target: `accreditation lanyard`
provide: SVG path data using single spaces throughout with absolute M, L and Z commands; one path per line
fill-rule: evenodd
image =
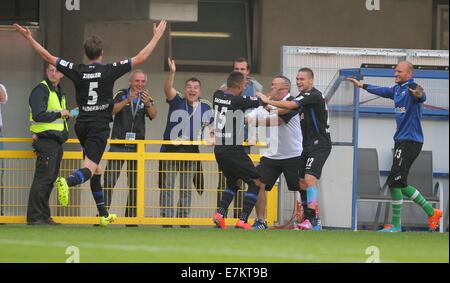
M 192 106 L 193 109 L 191 113 L 186 121 L 185 123 L 184 121 L 183 127 L 182 127 L 185 132 L 189 132 L 190 133 L 190 130 L 191 120 L 193 117 L 199 106 L 201 107 L 201 101 L 197 101 L 197 105 L 195 106 L 196 107 Z M 186 99 L 185 104 L 185 109 L 188 114 L 189 112 L 189 107 Z M 186 140 L 190 140 L 190 137 L 187 137 L 183 136 L 182 138 Z M 187 131 L 186 127 L 186 125 L 189 130 L 189 131 Z M 193 122 L 194 124 L 194 121 Z
M 135 106 L 134 102 L 135 104 L 135 99 L 132 100 L 130 104 L 130 105 L 132 116 L 131 132 L 133 132 L 134 125 L 135 119 L 136 116 L 139 109 L 139 107 L 141 100 L 139 95 L 139 98 L 138 98 Z M 130 90 L 128 90 L 128 95 L 131 95 Z

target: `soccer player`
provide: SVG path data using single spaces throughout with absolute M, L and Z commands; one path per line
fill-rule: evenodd
M 394 100 L 396 116 L 397 129 L 394 136 L 395 145 L 394 150 L 393 163 L 390 174 L 388 178 L 388 182 L 391 193 L 393 214 L 391 224 L 387 224 L 380 232 L 401 232 L 401 214 L 403 203 L 403 196 L 406 196 L 422 207 L 428 217 L 430 231 L 434 231 L 438 228 L 440 219 L 442 216 L 442 211 L 431 206 L 415 187 L 408 185 L 407 179 L 411 166 L 421 151 L 424 140 L 421 123 L 423 104 L 426 100 L 426 95 L 422 87 L 414 82 L 413 75 L 414 67 L 409 61 L 402 61 L 396 66 L 395 73 L 395 81 L 396 85 L 392 87 L 382 87 L 366 84 L 353 78 L 346 78 L 357 87 L 362 88 L 371 93 L 382 97 Z
M 103 65 L 102 61 L 104 53 L 102 40 L 96 36 L 89 37 L 84 44 L 84 51 L 89 60 L 89 64 L 75 64 L 54 56 L 37 42 L 33 37 L 29 29 L 14 23 L 15 29 L 24 37 L 41 57 L 50 64 L 56 66 L 58 70 L 74 82 L 76 93 L 76 100 L 79 107 L 79 114 L 75 126 L 76 134 L 83 149 L 84 161 L 84 167 L 73 172 L 67 178 L 59 177 L 56 182 L 58 191 L 58 198 L 62 206 L 68 206 L 69 187 L 79 185 L 90 179 L 91 190 L 100 216 L 100 226 L 106 226 L 117 219 L 116 214 L 109 214 L 105 206 L 104 197 L 100 182 L 101 176 L 101 169 L 99 165 L 106 146 L 110 130 L 109 124 L 112 120 L 112 111 L 114 106 L 113 93 L 114 82 L 123 75 L 130 71 L 133 67 L 142 63 L 150 56 L 164 32 L 166 27 L 166 21 L 162 20 L 158 25 L 153 25 L 154 36 L 150 41 L 135 57 L 111 64 Z
M 229 206 L 235 196 L 238 189 L 237 181 L 241 179 L 248 185 L 248 189 L 244 196 L 243 209 L 238 221 L 235 225 L 236 228 L 247 229 L 252 229 L 251 225 L 247 222 L 250 214 L 256 202 L 260 185 L 261 187 L 260 177 L 253 163 L 246 152 L 243 145 L 244 137 L 244 111 L 251 108 L 256 108 L 260 106 L 260 101 L 254 98 L 240 96 L 245 87 L 245 79 L 244 75 L 238 72 L 232 72 L 227 79 L 227 88 L 225 91 L 219 90 L 214 93 L 213 100 L 215 115 L 214 119 L 216 143 L 214 150 L 215 155 L 220 170 L 224 173 L 227 182 L 227 186 L 222 195 L 217 211 L 213 216 L 213 220 L 217 227 L 221 229 L 225 229 L 225 222 L 224 218 L 227 212 Z
M 285 176 L 289 191 L 300 191 L 298 176 L 300 162 L 300 158 L 302 151 L 302 136 L 300 124 L 300 119 L 298 110 L 285 113 L 277 113 L 276 108 L 271 109 L 261 106 L 249 114 L 246 119 L 250 125 L 267 126 L 266 133 L 268 140 L 268 149 L 263 149 L 260 164 L 257 168 L 262 177 L 261 179 L 265 186 L 260 187 L 258 198 L 255 208 L 257 217 L 253 225 L 253 229 L 268 229 L 265 212 L 266 206 L 266 191 L 270 191 L 282 173 Z M 291 101 L 296 99 L 290 95 L 291 83 L 287 77 L 283 76 L 276 76 L 272 81 L 272 90 L 269 96 L 276 101 Z M 306 191 L 301 191 L 305 195 L 302 195 L 302 201 L 306 200 Z
M 292 110 L 299 109 L 301 112 L 300 116 L 303 141 L 303 151 L 300 158 L 300 169 L 299 173 L 301 190 L 306 190 L 307 196 L 307 207 L 305 211 L 305 220 L 297 228 L 304 230 L 321 230 L 321 225 L 318 213 L 318 197 L 317 180 L 321 178 L 322 169 L 332 149 L 329 125 L 328 111 L 325 100 L 321 92 L 314 87 L 314 74 L 312 70 L 308 68 L 301 68 L 298 72 L 296 79 L 297 86 L 300 93 L 294 101 L 276 101 L 258 93 L 263 102 L 279 108 L 283 108 Z
M 248 97 L 256 97 L 256 92 L 263 92 L 263 87 L 254 77 L 250 76 L 251 72 L 251 67 L 249 62 L 245 57 L 240 57 L 233 60 L 233 71 L 242 73 L 244 75 L 245 85 L 245 89 L 242 91 L 241 96 Z M 242 211 L 242 203 L 244 191 L 242 189 L 236 193 L 234 200 L 234 208 L 233 214 L 236 219 Z M 221 198 L 222 193 L 225 188 L 226 184 L 225 176 L 221 173 L 217 191 L 217 206 L 219 206 L 219 202 Z M 249 131 L 248 126 L 246 123 L 244 126 L 244 141 L 249 141 L 254 137 L 249 137 Z M 252 151 L 250 145 L 243 147 L 248 155 Z M 219 89 L 226 90 L 227 86 L 226 82 L 221 85 Z M 238 183 L 239 186 L 243 186 L 243 183 L 241 179 Z M 246 114 L 249 113 L 252 109 L 248 109 Z

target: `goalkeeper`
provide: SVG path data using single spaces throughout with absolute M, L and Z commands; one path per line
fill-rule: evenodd
M 413 75 L 414 66 L 409 61 L 402 61 L 396 66 L 395 73 L 395 81 L 396 85 L 392 87 L 380 87 L 363 83 L 353 78 L 346 78 L 356 86 L 376 95 L 394 100 L 397 126 L 397 130 L 394 136 L 395 145 L 394 150 L 393 163 L 388 180 L 392 198 L 392 208 L 393 212 L 391 224 L 387 224 L 380 232 L 401 232 L 401 213 L 403 205 L 403 196 L 406 196 L 422 207 L 428 217 L 430 231 L 434 231 L 438 228 L 440 219 L 442 216 L 442 211 L 431 206 L 415 187 L 408 185 L 407 179 L 411 166 L 421 151 L 424 140 L 421 123 L 423 104 L 426 100 L 426 95 L 422 87 L 414 82 Z

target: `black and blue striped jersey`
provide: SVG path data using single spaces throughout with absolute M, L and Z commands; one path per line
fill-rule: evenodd
M 325 99 L 320 91 L 313 87 L 310 91 L 304 91 L 299 94 L 294 101 L 298 104 L 300 110 L 301 126 L 303 138 L 303 145 L 304 149 L 313 146 L 322 146 L 331 147 L 331 141 L 328 110 Z

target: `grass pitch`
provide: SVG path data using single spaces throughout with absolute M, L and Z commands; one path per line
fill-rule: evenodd
M 368 247 L 375 246 L 379 251 L 380 262 L 449 262 L 449 239 L 448 234 L 416 232 L 389 234 L 381 234 L 376 232 L 326 231 L 321 232 L 288 230 L 245 231 L 232 228 L 224 231 L 211 228 L 195 228 L 183 229 L 179 228 L 139 227 L 135 228 L 119 226 L 104 228 L 88 226 L 70 226 L 48 227 L 17 225 L 0 225 L 0 263 L 64 263 L 73 253 L 73 245 L 79 252 L 80 263 L 196 263 L 291 263 L 306 262 L 329 263 L 341 262 L 364 263 L 372 254 L 366 254 Z

